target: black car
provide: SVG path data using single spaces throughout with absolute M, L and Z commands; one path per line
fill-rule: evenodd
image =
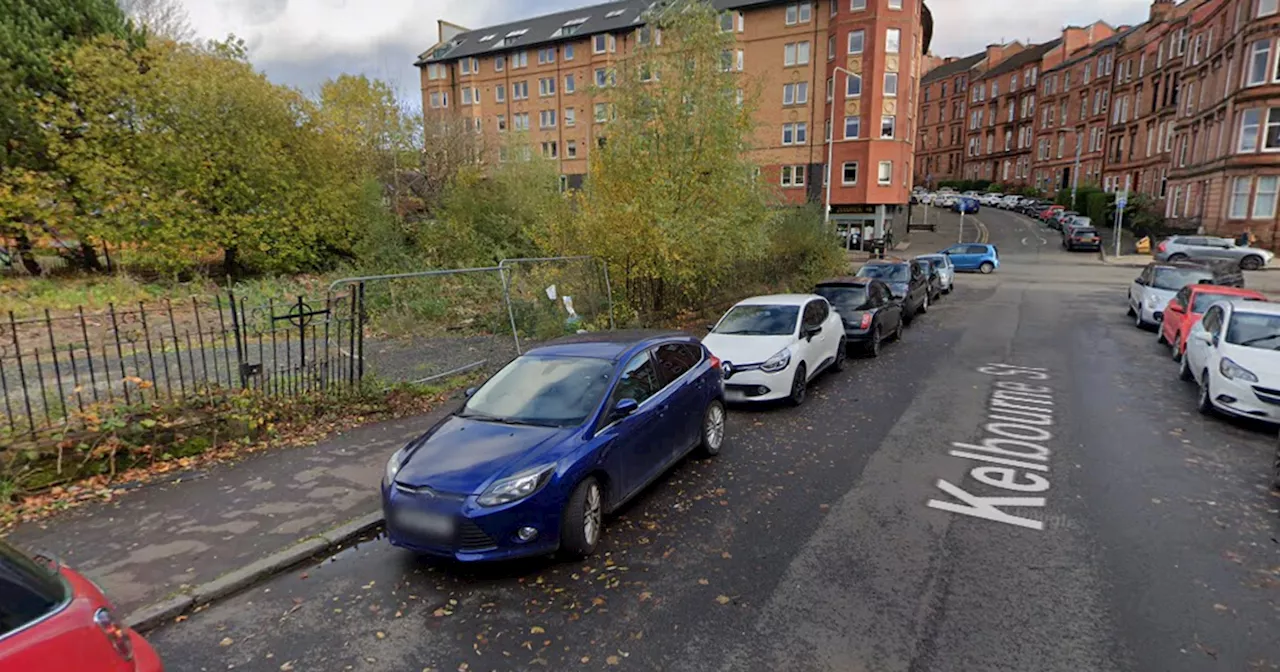
M 892 260 L 873 260 L 866 263 L 857 273 L 858 277 L 879 279 L 884 282 L 890 289 L 894 298 L 903 304 L 903 320 L 908 327 L 916 315 L 927 312 L 930 301 L 930 292 L 928 279 L 924 269 L 925 263 L 918 261 Z
M 841 317 L 844 325 L 846 342 L 850 347 L 859 347 L 871 357 L 879 356 L 881 344 L 884 340 L 900 340 L 904 328 L 903 305 L 895 299 L 889 286 L 881 280 L 863 277 L 844 277 L 831 279 L 817 284 L 813 292 L 825 298 Z

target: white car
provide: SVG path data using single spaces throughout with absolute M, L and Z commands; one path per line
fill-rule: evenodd
M 1135 324 L 1140 329 L 1145 329 L 1152 325 L 1162 322 L 1164 312 L 1170 300 L 1184 287 L 1203 282 L 1213 282 L 1215 274 L 1209 269 L 1205 269 L 1154 262 L 1145 267 L 1139 277 L 1134 280 L 1128 292 L 1128 315 L 1135 318 Z
M 994 207 L 998 205 L 1004 197 L 999 193 L 988 193 L 980 197 L 979 201 L 983 206 Z
M 1022 197 L 1015 195 L 1006 195 L 995 205 L 1002 209 L 1010 209 L 1016 206 L 1022 201 Z
M 1180 362 L 1180 379 L 1199 383 L 1198 409 L 1204 414 L 1223 413 L 1280 424 L 1280 305 L 1261 301 L 1233 300 L 1219 302 L 1210 307 L 1188 335 L 1186 353 Z
M 738 303 L 726 313 L 703 340 L 704 345 L 720 360 L 725 382 L 726 400 L 730 402 L 759 401 L 786 399 L 796 406 L 804 402 L 809 382 L 825 369 L 843 370 L 847 354 L 843 320 L 822 296 L 807 294 L 755 296 Z

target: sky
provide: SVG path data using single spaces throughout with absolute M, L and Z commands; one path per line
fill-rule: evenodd
M 364 74 L 392 82 L 407 103 L 420 107 L 418 72 L 412 65 L 418 55 L 436 43 L 438 18 L 474 29 L 560 10 L 596 4 L 596 0 L 180 0 L 187 8 L 194 30 L 203 38 L 223 38 L 232 33 L 246 41 L 252 61 L 274 81 L 314 93 L 325 80 L 343 73 Z M 1133 25 L 1147 18 L 1149 0 L 935 0 L 930 7 L 936 22 L 932 50 L 936 54 L 961 56 L 976 52 L 988 44 L 1011 40 L 1040 42 L 1055 38 L 1064 25 L 1082 25 L 1101 19 L 1115 25 Z

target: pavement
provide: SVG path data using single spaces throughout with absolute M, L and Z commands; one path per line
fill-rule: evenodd
M 241 461 L 177 474 L 161 482 L 135 488 L 125 487 L 110 503 L 71 510 L 51 519 L 18 527 L 7 539 L 21 547 L 51 552 L 98 583 L 132 625 L 144 628 L 241 589 L 265 577 L 339 545 L 381 523 L 379 488 L 388 455 L 428 428 L 450 409 L 442 408 L 431 414 L 369 425 L 342 433 L 309 447 L 281 449 L 254 454 Z
M 373 531 L 148 633 L 170 670 L 682 670 L 1143 671 L 1280 669 L 1280 501 L 1267 485 L 1276 443 L 1274 429 L 1197 414 L 1194 388 L 1180 383 L 1167 353 L 1125 316 L 1124 295 L 1134 272 L 1085 253 L 1067 253 L 1043 227 L 1005 211 L 983 209 L 974 229 L 999 247 L 1003 266 L 994 275 L 960 274 L 955 292 L 936 304 L 878 358 L 851 361 L 845 372 L 821 376 L 804 406 L 732 408 L 725 449 L 715 460 L 684 460 L 609 520 L 598 555 L 580 563 L 543 559 L 476 567 L 426 560 L 394 548 Z M 146 489 L 119 501 L 117 539 L 163 534 L 165 521 L 138 527 Z M 354 462 L 372 470 L 419 422 L 367 436 Z M 959 239 L 958 218 L 944 212 L 934 241 L 912 232 L 911 251 L 939 249 Z M 281 484 L 312 465 L 304 461 L 267 479 Z M 247 501 L 207 508 L 242 510 Z

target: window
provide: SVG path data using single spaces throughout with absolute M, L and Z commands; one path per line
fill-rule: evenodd
M 857 139 L 860 135 L 860 116 L 845 116 L 845 126 L 844 135 L 845 139 Z
M 564 86 L 564 94 L 573 94 L 576 90 L 576 77 L 573 73 L 565 75 Z
M 539 127 L 544 129 L 553 128 L 557 125 L 557 110 L 544 110 L 539 112 Z
M 812 2 L 801 2 L 791 4 L 786 7 L 785 16 L 785 21 L 786 25 L 795 25 L 798 23 L 808 23 L 811 19 Z
M 827 60 L 829 61 L 834 60 L 835 56 L 835 35 L 830 35 L 832 36 L 828 36 L 827 47 Z
M 898 73 L 890 72 L 885 73 L 884 96 L 889 97 L 896 97 L 898 92 Z
M 848 54 L 859 54 L 863 53 L 865 45 L 865 32 L 862 30 L 853 30 L 848 35 L 848 41 L 847 50 Z
M 804 104 L 808 102 L 808 82 L 800 82 L 784 85 L 783 105 Z
M 806 41 L 797 43 L 788 43 L 784 45 L 784 66 L 789 67 L 808 64 L 810 56 L 810 43 Z
M 866 9 L 866 0 L 850 0 L 850 11 L 862 11 Z
M 459 62 L 460 73 L 464 75 L 477 74 L 479 69 L 479 64 L 477 58 L 462 58 Z
M 554 48 L 544 48 L 538 50 L 538 63 L 543 64 L 554 63 L 556 53 Z
M 903 4 L 902 0 L 888 0 L 888 8 L 892 10 L 900 10 L 903 8 Z
M 719 23 L 721 32 L 733 32 L 734 28 L 734 13 L 730 11 L 724 11 L 719 16 Z
M 880 137 L 883 139 L 892 139 L 895 137 L 896 123 L 896 116 L 892 115 L 884 115 L 882 118 L 881 132 Z
M 431 108 L 439 108 L 447 106 L 447 92 L 432 92 L 430 95 L 430 100 L 429 104 Z
M 1263 176 L 1258 178 L 1256 191 L 1253 204 L 1252 219 L 1271 219 L 1275 217 L 1277 205 L 1277 193 L 1280 189 L 1280 176 Z
M 530 120 L 529 113 L 518 113 L 513 115 L 513 128 L 518 131 L 527 131 L 530 127 L 529 122 Z
M 495 100 L 498 102 L 505 102 L 506 98 L 506 88 L 504 84 L 500 84 L 495 86 Z
M 596 103 L 594 106 L 594 122 L 602 123 L 607 120 L 607 103 Z
M 507 121 L 505 115 L 498 115 L 496 119 L 497 129 L 500 132 L 505 132 L 507 129 Z
M 528 87 L 528 81 L 523 81 L 521 82 L 516 82 L 512 84 L 512 96 L 513 100 L 523 100 L 529 98 Z
M 800 122 L 796 123 L 787 123 L 783 125 L 782 145 L 802 145 L 807 143 L 807 122 Z
M 883 185 L 889 185 L 892 180 L 892 161 L 880 161 L 878 165 L 878 184 Z
M 563 57 L 565 61 L 572 61 L 574 58 L 574 46 L 571 44 L 565 44 L 563 50 Z
M 558 158 L 558 144 L 554 141 L 550 141 L 548 142 L 543 142 L 541 146 L 544 158 L 552 158 L 550 159 Z
M 598 54 L 615 51 L 616 47 L 616 38 L 610 34 L 602 34 L 593 36 L 593 53 Z
M 858 162 L 846 162 L 843 164 L 842 183 L 845 185 L 853 185 L 857 184 L 858 174 Z
M 1280 151 L 1280 107 L 1269 109 L 1266 127 L 1263 138 L 1263 145 L 1262 150 L 1265 152 Z
M 566 157 L 572 159 L 577 157 L 577 146 L 575 140 L 567 140 L 565 149 Z M 566 112 L 566 125 L 570 125 L 568 121 L 569 116 Z
M 1252 188 L 1253 179 L 1248 177 L 1237 177 L 1233 179 L 1229 207 L 1228 217 L 1231 219 L 1242 219 L 1247 218 L 1248 214 L 1249 199 Z
M 1259 40 L 1251 46 L 1247 72 L 1246 86 L 1255 86 L 1265 83 L 1267 79 L 1271 45 L 1271 40 Z
M 475 101 L 475 89 L 468 87 L 463 87 L 461 90 L 461 105 L 472 105 Z
M 526 51 L 519 51 L 511 54 L 511 68 L 516 69 L 527 67 L 528 62 L 527 53 Z
M 802 165 L 787 165 L 782 167 L 781 172 L 781 185 L 784 187 L 803 187 L 805 184 L 806 170 L 806 166 Z
M 1262 109 L 1247 109 L 1241 115 L 1241 122 L 1237 148 L 1237 153 L 1246 153 L 1258 151 L 1258 133 L 1260 128 Z
M 885 53 L 899 53 L 900 48 L 901 30 L 897 28 L 886 29 Z
M 573 127 L 576 123 L 576 110 L 572 106 L 564 109 L 563 115 L 564 119 L 564 125 L 567 127 Z
M 607 69 L 599 68 L 594 70 L 595 86 L 600 87 L 606 87 L 608 83 Z
M 553 78 L 543 78 L 539 80 L 539 88 L 540 96 L 545 97 L 550 96 L 555 94 L 556 86 L 556 80 Z
M 846 97 L 849 98 L 861 96 L 862 91 L 862 80 L 860 75 L 847 75 L 846 84 Z

